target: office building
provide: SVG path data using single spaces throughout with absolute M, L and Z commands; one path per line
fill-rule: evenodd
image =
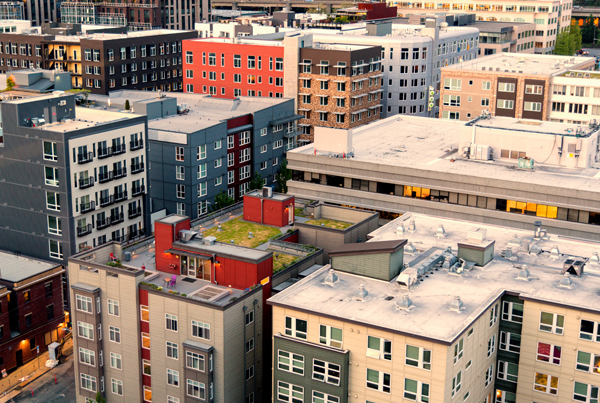
M 63 266 L 59 264 L 16 255 L 1 251 L 0 256 L 1 269 L 0 292 L 0 372 L 10 371 L 37 357 L 48 350 L 48 345 L 54 342 L 60 342 L 67 332 L 66 324 L 69 320 L 65 312 L 67 306 L 66 301 L 67 296 L 63 294 L 63 282 L 66 282 L 66 272 Z
M 398 116 L 348 131 L 338 129 L 340 135 L 316 135 L 315 144 L 297 148 L 287 153 L 288 166 L 293 172 L 292 180 L 288 182 L 288 192 L 298 197 L 395 213 L 414 212 L 518 228 L 531 228 L 536 221 L 541 221 L 551 233 L 592 240 L 600 240 L 600 212 L 598 203 L 600 195 L 594 179 L 600 159 L 598 148 L 599 127 L 497 117 L 479 118 L 467 123 L 443 120 L 432 121 L 423 117 Z
M 549 54 L 553 52 L 558 34 L 569 29 L 571 18 L 572 2 L 562 2 L 557 0 L 523 1 L 517 5 L 508 1 L 504 0 L 491 4 L 479 4 L 473 0 L 461 0 L 460 2 L 438 3 L 412 2 L 397 2 L 398 14 L 404 15 L 441 12 L 446 13 L 475 14 L 478 21 L 491 21 L 535 23 L 535 30 L 534 45 L 535 53 Z
M 557 119 L 583 121 L 589 121 L 593 110 L 585 105 L 587 100 L 577 97 L 593 97 L 593 92 L 577 89 L 587 87 L 594 80 L 570 79 L 565 76 L 575 77 L 570 70 L 592 70 L 596 64 L 593 58 L 546 55 L 526 55 L 515 53 L 501 53 L 443 68 L 442 75 L 440 106 L 441 111 L 440 118 L 467 121 L 479 117 L 484 110 L 495 116 L 543 120 Z M 569 88 L 569 94 L 565 91 Z
M 521 53 L 530 54 L 534 53 L 535 23 L 529 23 L 490 21 L 477 21 L 470 25 L 480 30 L 479 43 L 480 54 L 481 56 L 499 53 Z
M 145 164 L 147 160 L 147 125 L 145 116 L 87 108 L 75 107 L 75 96 L 59 94 L 3 102 L 1 106 L 3 132 L 0 136 L 0 201 L 0 247 L 5 250 L 51 261 L 65 262 L 70 255 L 113 240 L 127 244 L 145 236 L 149 217 L 146 193 L 148 182 Z
M 382 402 L 503 402 L 593 401 L 597 393 L 596 329 L 600 316 L 595 297 L 600 281 L 597 274 L 598 256 L 596 245 L 583 240 L 564 239 L 540 227 L 523 230 L 412 213 L 408 213 L 371 233 L 367 243 L 346 245 L 330 252 L 331 263 L 315 271 L 312 275 L 280 292 L 268 300 L 273 309 L 273 402 L 304 401 L 346 402 L 357 401 Z
M 0 57 L 0 72 L 5 73 L 15 70 L 36 68 L 51 69 L 70 72 L 72 76 L 72 88 L 88 89 L 94 94 L 106 94 L 110 91 L 122 89 L 133 89 L 175 91 L 182 89 L 182 80 L 181 40 L 198 37 L 195 31 L 156 30 L 125 33 L 125 28 L 97 27 L 93 26 L 45 24 L 42 28 L 42 33 L 0 34 L 3 53 Z

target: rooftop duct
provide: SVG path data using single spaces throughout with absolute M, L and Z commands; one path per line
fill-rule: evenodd
M 530 273 L 526 265 L 524 265 L 519 273 L 518 273 L 516 278 L 517 280 L 528 281 L 530 280 Z
M 412 300 L 410 299 L 408 295 L 404 295 L 400 301 L 396 301 L 396 309 L 399 310 L 409 311 L 413 309 L 414 307 L 412 304 Z
M 212 236 L 208 236 L 203 239 L 205 245 L 214 245 L 216 241 L 216 237 Z
M 571 275 L 567 272 L 568 273 L 564 273 L 564 275 L 560 282 L 559 283 L 559 287 L 567 288 L 570 289 L 573 284 L 573 282 L 571 279 Z
M 557 245 L 554 245 L 551 250 L 550 253 L 550 258 L 554 260 L 558 260 L 560 257 L 560 253 L 559 249 Z
M 332 286 L 338 281 L 338 277 L 336 274 L 334 269 L 330 269 L 328 272 L 328 273 L 325 278 L 324 283 Z
M 411 219 L 409 223 L 408 231 L 412 233 L 416 232 L 416 227 L 415 220 L 413 219 Z
M 416 247 L 411 243 L 413 242 L 409 242 L 404 248 L 404 253 L 406 253 L 412 255 L 416 253 L 417 252 Z
M 359 291 L 355 294 L 355 299 L 358 301 L 365 301 L 368 295 L 368 292 L 363 284 L 362 283 L 359 287 Z
M 583 274 L 585 262 L 580 260 L 569 258 L 563 264 L 562 274 L 568 274 L 578 276 L 576 277 L 581 277 Z
M 443 224 L 440 223 L 438 227 L 436 232 L 436 236 L 439 238 L 443 238 L 446 236 L 446 232 L 444 228 Z
M 184 243 L 187 243 L 194 239 L 198 234 L 198 232 L 187 230 L 181 230 L 179 233 L 179 240 Z
M 449 309 L 458 313 L 461 313 L 464 309 L 464 304 L 461 299 L 460 296 L 455 296 L 453 301 L 450 304 Z

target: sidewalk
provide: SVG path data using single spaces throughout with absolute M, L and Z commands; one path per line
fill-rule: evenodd
M 53 369 L 45 367 L 45 364 L 48 359 L 48 352 L 46 352 L 41 354 L 36 358 L 28 362 L 5 378 L 0 381 L 0 403 L 7 401 L 17 395 L 21 392 L 21 384 L 25 385 L 23 390 L 26 390 L 29 383 Z M 72 354 L 73 350 L 73 340 L 69 339 L 63 346 L 63 356 L 68 356 Z M 25 378 L 24 380 L 20 378 Z

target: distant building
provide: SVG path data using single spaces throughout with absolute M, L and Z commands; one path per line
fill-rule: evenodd
M 55 70 L 39 70 L 34 69 L 30 70 L 19 70 L 8 73 L 0 74 L 0 89 L 6 90 L 6 79 L 9 77 L 13 79 L 15 84 L 14 90 L 18 91 L 35 93 L 40 94 L 55 91 L 68 91 L 72 89 L 71 76 L 69 72 L 63 72 Z
M 535 23 L 529 23 L 500 22 L 492 21 L 477 21 L 471 25 L 480 30 L 479 45 L 481 56 L 499 53 L 524 53 L 529 54 L 534 53 L 534 49 Z

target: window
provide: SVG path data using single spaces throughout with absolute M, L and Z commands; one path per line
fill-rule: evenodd
M 273 149 L 277 149 L 282 147 L 283 145 L 283 140 L 278 140 L 273 143 Z
M 169 330 L 177 332 L 177 316 L 175 315 L 170 314 L 166 314 L 166 329 Z
M 177 198 L 184 199 L 185 199 L 185 185 L 176 184 L 176 194 Z
M 404 383 L 404 398 L 406 399 L 413 400 L 419 402 L 429 402 L 429 384 L 423 383 L 421 381 L 417 381 L 405 378 Z
M 591 321 L 582 319 L 580 323 L 580 329 L 579 338 L 585 340 L 600 342 L 600 335 L 599 328 L 600 324 L 596 322 Z
M 510 321 L 519 323 L 523 323 L 523 304 L 514 302 L 504 301 L 503 303 L 502 320 Z
M 313 368 L 312 379 L 331 384 L 336 385 L 340 385 L 340 379 L 341 369 L 340 365 L 335 364 L 317 359 L 313 359 Z
M 537 360 L 540 361 L 547 362 L 553 364 L 560 365 L 561 355 L 561 347 L 552 345 L 546 343 L 538 342 L 537 353 Z
M 246 381 L 250 380 L 254 375 L 254 365 L 253 365 L 246 369 L 245 373 L 245 377 Z
M 326 345 L 337 348 L 342 348 L 342 329 L 340 329 L 325 325 L 320 325 L 320 337 L 319 342 Z
M 185 167 L 183 166 L 176 166 L 176 179 L 179 180 L 184 180 L 185 178 Z
M 176 203 L 177 214 L 182 216 L 185 215 L 185 204 L 183 203 Z
M 283 71 L 283 58 L 276 58 L 275 65 L 275 71 Z
M 573 400 L 594 403 L 598 402 L 599 391 L 599 387 L 597 386 L 590 385 L 576 381 L 574 384 Z
M 53 142 L 43 141 L 43 159 L 46 160 L 53 161 L 57 161 L 58 159 L 57 151 L 57 147 L 56 143 Z
M 518 364 L 506 362 L 502 361 L 498 361 L 498 373 L 497 375 L 498 379 L 506 380 L 507 381 L 516 383 L 518 379 Z
M 526 85 L 525 88 L 525 93 L 528 94 L 534 94 L 539 95 L 543 94 L 543 86 L 539 85 Z
M 95 353 L 94 351 L 79 347 L 79 359 L 80 363 L 87 364 L 85 365 L 95 366 Z
M 109 298 L 108 303 L 108 313 L 111 315 L 115 316 L 119 316 L 119 302 L 114 300 L 110 300 Z
M 431 350 L 424 349 L 424 348 L 406 345 L 406 365 L 408 365 L 427 370 L 431 370 Z
M 76 295 L 76 306 L 77 310 L 85 312 L 92 313 L 92 298 L 80 295 Z
M 332 395 L 313 390 L 312 401 L 312 403 L 340 403 L 340 398 Z
M 483 81 L 482 84 L 482 89 L 485 90 L 490 90 L 491 88 L 491 81 Z
M 497 322 L 498 318 L 498 312 L 499 306 L 497 303 L 490 311 L 490 327 L 491 327 Z
M 50 257 L 58 259 L 62 259 L 63 257 L 63 252 L 62 243 L 54 240 L 49 240 L 49 253 Z
M 97 385 L 96 378 L 91 376 L 87 374 L 82 373 L 80 374 L 81 388 L 83 389 L 95 392 L 97 391 Z
M 141 321 L 148 322 L 149 322 L 149 310 L 148 306 L 142 305 L 140 306 L 141 314 Z
M 541 110 L 541 106 L 542 104 L 538 102 L 524 102 L 524 109 L 525 111 L 529 111 L 540 112 Z
M 180 403 L 180 402 L 179 398 L 178 398 L 171 396 L 167 396 L 167 403 Z
M 190 396 L 204 400 L 205 400 L 206 395 L 205 390 L 205 384 L 189 379 L 187 379 L 187 395 Z
M 290 317 L 285 317 L 285 333 L 286 335 L 303 339 L 307 340 L 307 321 Z
M 504 109 L 513 109 L 514 107 L 514 101 L 512 100 L 505 100 L 499 99 L 497 102 L 497 108 Z
M 205 371 L 205 360 L 204 356 L 193 352 L 187 351 L 186 354 L 186 367 L 200 371 Z
M 367 355 L 369 357 L 391 361 L 392 357 L 391 353 L 392 347 L 392 342 L 378 337 L 368 336 Z
M 515 84 L 513 83 L 500 82 L 502 83 L 498 83 L 498 91 L 501 92 L 514 92 L 515 90 Z
M 576 369 L 580 371 L 595 373 L 597 374 L 600 373 L 600 355 L 598 355 L 581 351 L 577 351 L 577 356 Z
M 172 386 L 179 387 L 179 372 L 175 370 L 169 369 L 167 369 L 167 384 Z
M 113 379 L 115 378 L 111 379 L 111 385 L 112 393 L 119 395 L 123 395 L 123 383 L 121 380 Z
M 460 119 L 460 112 L 457 112 L 443 111 L 442 116 L 443 119 L 458 120 Z M 413 110 L 412 105 L 411 108 L 411 113 L 415 113 L 416 111 L 416 109 Z
M 52 186 L 59 186 L 59 183 L 58 168 L 49 167 L 45 167 L 45 184 Z
M 492 383 L 494 375 L 494 364 L 490 365 L 486 371 L 485 376 L 485 380 L 484 387 L 490 386 L 488 385 L 491 383 Z
M 122 356 L 119 354 L 118 354 L 111 352 L 110 355 L 110 362 L 111 367 L 116 369 L 121 370 L 122 368 Z
M 278 381 L 277 388 L 277 399 L 280 401 L 292 403 L 304 403 L 304 388 L 300 386 L 295 385 L 280 381 Z
M 461 90 L 462 80 L 460 79 L 444 79 L 444 89 L 450 90 L 459 91 Z
M 282 350 L 278 350 L 277 363 L 278 369 L 284 371 L 297 374 L 303 376 L 304 374 L 304 356 L 292 353 Z
M 557 395 L 558 389 L 558 378 L 554 376 L 538 373 L 536 371 L 534 378 L 534 390 L 554 395 Z
M 516 353 L 520 353 L 521 337 L 519 334 L 505 332 L 501 330 L 500 335 L 500 350 L 508 351 Z
M 564 316 L 545 312 L 541 312 L 539 330 L 541 331 L 553 333 L 558 334 L 563 334 L 564 322 Z M 580 336 L 581 339 L 581 333 Z
M 246 326 L 254 322 L 254 310 L 252 310 L 245 314 L 245 324 Z
M 85 339 L 94 340 L 94 325 L 83 322 L 78 322 L 77 328 L 78 330 L 78 336 Z
M 192 327 L 192 336 L 208 340 L 210 340 L 210 325 L 197 321 L 193 320 L 191 321 Z
M 246 353 L 250 352 L 254 350 L 254 338 L 251 339 L 245 342 L 245 351 Z
M 459 392 L 461 388 L 462 377 L 462 373 L 460 370 L 454 378 L 453 376 L 452 387 L 452 397 L 453 397 Z
M 461 97 L 456 95 L 444 95 L 443 100 L 443 105 L 450 106 L 460 107 L 461 99 Z
M 481 106 L 489 106 L 490 104 L 490 99 L 488 98 L 482 98 L 481 101 Z
M 186 64 L 193 64 L 193 52 L 189 51 L 186 51 Z M 144 50 L 143 48 L 142 50 Z
M 197 160 L 205 159 L 206 157 L 206 145 L 202 145 L 197 147 Z
M 109 340 L 113 342 L 120 343 L 120 329 L 113 326 L 109 326 Z
M 465 339 L 461 338 L 454 347 L 454 364 L 455 364 L 461 359 L 463 355 L 464 344 L 464 340 Z
M 184 148 L 182 147 L 175 147 L 176 155 L 176 161 L 184 161 Z
M 167 357 L 169 358 L 178 359 L 178 345 L 175 343 L 166 341 L 167 351 Z

